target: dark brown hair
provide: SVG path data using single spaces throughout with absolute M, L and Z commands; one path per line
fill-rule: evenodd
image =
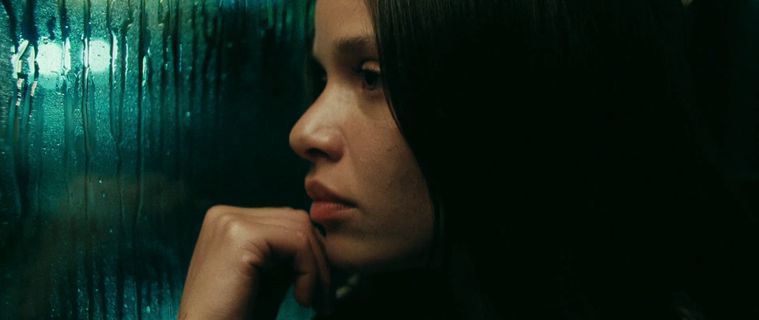
M 425 174 L 439 217 L 445 217 L 439 241 L 449 253 L 453 246 L 464 248 L 472 260 L 480 289 L 500 317 L 591 319 L 698 319 L 705 315 L 718 319 L 751 312 L 716 292 L 740 293 L 742 277 L 730 273 L 741 270 L 737 235 L 741 214 L 711 158 L 708 134 L 689 101 L 689 68 L 683 55 L 682 9 L 679 1 L 521 0 L 368 0 L 379 45 L 384 85 L 396 120 Z

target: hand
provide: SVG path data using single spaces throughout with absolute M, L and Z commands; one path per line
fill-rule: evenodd
M 264 272 L 278 268 L 285 268 L 292 271 L 296 300 L 302 305 L 315 307 L 320 313 L 330 308 L 330 273 L 324 250 L 322 236 L 312 225 L 306 212 L 288 208 L 268 208 L 254 209 L 223 206 L 216 206 L 207 211 L 192 257 L 182 296 L 179 315 L 179 319 L 241 319 L 256 313 L 258 299 Z

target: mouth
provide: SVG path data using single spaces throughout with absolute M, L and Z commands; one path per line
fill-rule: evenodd
M 354 207 L 350 207 L 340 203 L 321 201 L 314 201 L 311 206 L 310 211 L 310 215 L 311 219 L 326 228 L 326 227 L 334 224 L 347 218 L 347 216 Z
M 310 216 L 312 220 L 324 227 L 334 224 L 345 219 L 356 206 L 354 202 L 340 195 L 316 180 L 312 180 L 306 179 L 305 188 L 308 196 L 313 200 L 310 210 Z

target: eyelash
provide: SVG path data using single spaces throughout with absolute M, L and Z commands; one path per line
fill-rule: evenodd
M 354 72 L 361 78 L 362 84 L 363 89 L 369 91 L 374 91 L 380 89 L 382 85 L 381 80 L 381 72 L 367 68 L 362 65 L 355 69 Z
M 364 62 L 353 69 L 354 74 L 360 79 L 361 83 L 362 89 L 366 91 L 371 92 L 382 89 L 381 72 L 365 66 L 367 64 Z M 310 66 L 312 75 L 313 76 L 314 94 L 320 94 L 326 85 L 327 81 L 327 75 L 323 68 L 315 63 Z

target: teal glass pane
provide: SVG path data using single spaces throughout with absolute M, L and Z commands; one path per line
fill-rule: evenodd
M 72 318 L 77 319 L 162 319 L 175 318 L 187 266 L 205 210 L 218 203 L 246 206 L 303 206 L 302 180 L 307 167 L 289 149 L 287 135 L 305 106 L 301 81 L 312 7 L 311 1 L 259 0 L 3 0 L 0 15 L 0 151 L 0 319 Z

